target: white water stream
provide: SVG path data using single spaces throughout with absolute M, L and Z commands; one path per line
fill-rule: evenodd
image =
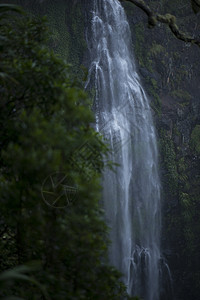
M 118 0 L 94 0 L 92 24 L 92 31 L 89 48 L 92 62 L 89 73 L 94 79 L 96 94 L 96 113 L 97 129 L 105 136 L 112 148 L 110 159 L 119 164 L 115 171 L 105 170 L 103 184 L 103 196 L 107 222 L 111 230 L 110 237 L 111 241 L 110 252 L 110 262 L 124 274 L 123 279 L 129 294 L 141 296 L 146 300 L 159 300 L 159 279 L 160 243 L 161 218 L 160 183 L 158 172 L 158 155 L 155 131 L 148 99 L 142 86 L 136 69 L 131 42 L 131 35 L 129 25 L 123 8 Z

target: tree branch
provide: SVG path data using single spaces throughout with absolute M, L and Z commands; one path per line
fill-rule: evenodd
M 195 44 L 200 47 L 200 40 L 197 39 L 192 37 L 179 29 L 178 25 L 176 23 L 176 18 L 174 15 L 168 14 L 162 15 L 155 12 L 151 10 L 151 8 L 142 0 L 120 0 L 121 2 L 124 1 L 133 3 L 136 6 L 143 10 L 146 14 L 148 18 L 148 24 L 150 28 L 155 27 L 158 22 L 166 24 L 177 39 L 181 40 L 188 43 Z

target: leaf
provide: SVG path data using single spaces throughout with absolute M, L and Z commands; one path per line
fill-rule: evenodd
M 8 73 L 2 72 L 0 70 L 0 79 L 2 79 L 2 81 L 7 80 L 13 81 L 16 85 L 17 84 L 19 83 L 12 77 L 7 74 Z
M 0 300 L 23 300 L 25 299 L 13 296 L 7 296 L 9 297 L 5 297 Z
M 14 267 L 16 268 L 3 272 L 0 276 L 0 281 L 4 281 L 9 280 L 25 278 L 28 276 L 23 274 L 23 273 L 30 272 L 33 270 L 30 267 L 26 266 L 20 266 L 18 267 Z
M 22 265 L 23 266 L 19 266 L 7 271 L 4 271 L 4 272 L 0 274 L 0 282 L 6 282 L 12 280 L 18 280 L 27 281 L 37 286 L 41 291 L 45 299 L 48 299 L 45 288 L 36 280 L 32 277 L 29 275 L 24 274 L 24 273 L 28 273 L 34 271 L 34 267 L 30 266 Z M 4 298 L 8 300 L 15 299 L 12 297 L 13 298 L 8 297 L 9 298 Z
M 0 14 L 10 11 L 24 14 L 24 12 L 19 6 L 10 4 L 0 4 Z

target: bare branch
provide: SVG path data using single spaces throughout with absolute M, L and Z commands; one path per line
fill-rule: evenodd
M 155 12 L 151 10 L 151 8 L 142 0 L 119 0 L 133 3 L 136 6 L 143 10 L 146 14 L 148 18 L 148 24 L 150 28 L 155 27 L 158 22 L 166 24 L 170 29 L 176 38 L 185 42 L 195 44 L 200 47 L 200 40 L 197 39 L 192 37 L 179 29 L 178 25 L 176 23 L 176 18 L 174 15 L 168 14 L 162 15 Z M 195 0 L 198 1 L 200 0 Z

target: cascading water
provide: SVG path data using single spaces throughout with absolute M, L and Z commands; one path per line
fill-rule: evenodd
M 92 63 L 90 68 L 89 77 L 94 79 L 96 94 L 95 108 L 97 128 L 105 137 L 111 146 L 112 152 L 109 159 L 119 164 L 114 172 L 108 169 L 104 172 L 103 187 L 103 196 L 107 222 L 111 229 L 110 238 L 112 243 L 110 247 L 110 260 L 123 274 L 128 294 L 141 296 L 146 300 L 159 300 L 159 272 L 160 250 L 160 212 L 161 208 L 160 199 L 160 184 L 158 170 L 156 137 L 152 119 L 151 112 L 147 97 L 141 85 L 136 69 L 133 55 L 131 53 L 131 37 L 129 25 L 123 8 L 118 0 L 94 0 L 94 5 L 92 23 L 92 33 L 89 39 L 89 47 Z

